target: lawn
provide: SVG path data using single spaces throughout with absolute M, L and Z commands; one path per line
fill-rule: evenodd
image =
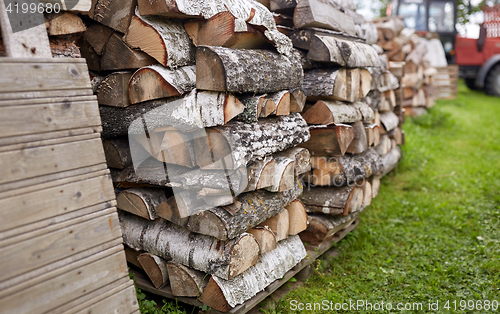
M 486 96 L 482 93 L 470 91 L 461 83 L 457 100 L 439 101 L 426 116 L 408 120 L 404 126 L 406 137 L 403 160 L 396 171 L 383 179 L 381 191 L 370 207 L 362 213 L 359 227 L 338 245 L 339 256 L 318 261 L 314 273 L 303 287 L 287 295 L 271 313 L 291 313 L 301 305 L 307 308 L 307 303 L 320 303 L 326 310 L 326 303 L 335 310 L 335 303 L 346 303 L 350 309 L 337 312 L 354 312 L 349 304 L 364 301 L 372 304 L 391 303 L 393 310 L 384 312 L 397 312 L 397 304 L 416 309 L 422 303 L 422 312 L 429 313 L 429 302 L 436 313 L 455 312 L 485 312 L 495 306 L 495 299 L 500 304 L 500 99 Z M 380 312 L 361 305 L 359 312 Z M 312 312 L 333 312 L 320 310 L 317 306 Z

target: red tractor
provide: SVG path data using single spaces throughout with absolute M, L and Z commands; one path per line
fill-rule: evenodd
M 481 26 L 479 39 L 462 38 L 457 35 L 455 43 L 456 63 L 459 67 L 459 76 L 464 79 L 467 86 L 473 90 L 484 90 L 486 94 L 491 95 L 500 96 L 500 5 L 496 5 L 492 7 L 483 7 L 484 17 L 484 22 Z

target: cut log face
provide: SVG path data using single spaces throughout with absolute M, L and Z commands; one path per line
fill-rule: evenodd
M 276 104 L 276 108 L 274 112 L 273 111 L 274 114 L 279 116 L 284 115 L 289 115 L 290 113 L 290 93 L 287 91 L 278 91 L 280 92 L 273 93 L 269 95 L 270 99 Z
M 295 163 L 294 159 L 278 156 L 274 156 L 275 166 L 275 172 L 273 176 L 274 180 L 272 185 L 266 188 L 268 191 L 275 192 L 281 192 L 289 190 L 294 188 L 295 178 L 294 174 L 295 168 Z
M 366 135 L 368 142 L 368 144 L 370 147 L 378 145 L 378 144 L 380 140 L 380 136 L 379 129 L 378 125 L 374 124 L 365 124 L 365 129 Z
M 172 262 L 168 262 L 166 265 L 170 279 L 170 284 L 173 296 L 184 297 L 199 297 L 203 292 L 208 282 L 210 276 L 200 271 L 184 266 L 184 265 Z
M 115 33 L 109 37 L 109 38 L 102 54 L 101 66 L 101 70 L 123 70 L 132 69 L 134 70 L 139 68 L 157 63 L 157 61 L 145 53 L 131 48 L 123 42 L 120 36 L 116 33 Z
M 256 50 L 234 49 L 219 47 L 198 46 L 196 55 L 197 77 L 197 88 L 202 90 L 223 91 L 261 93 L 273 92 L 301 87 L 303 75 L 299 57 L 297 53 L 292 53 L 290 57 L 266 50 Z
M 273 99 L 269 98 L 270 97 L 266 95 L 265 101 L 260 114 L 260 117 L 267 117 L 271 115 L 276 112 L 276 104 Z
M 397 127 L 399 124 L 399 118 L 391 111 L 387 112 L 385 112 L 381 113 L 380 118 L 381 122 L 384 127 L 384 128 L 386 131 L 390 131 Z
M 177 193 L 173 196 L 170 197 L 165 201 L 157 205 L 156 210 L 157 216 L 165 219 L 179 226 L 186 227 L 188 222 L 189 216 L 195 212 L 208 209 L 212 207 L 206 204 L 204 200 L 197 198 L 195 193 L 190 191 L 185 191 L 183 192 Z
M 218 239 L 224 240 L 233 238 L 254 227 L 280 212 L 287 204 L 295 199 L 303 191 L 296 180 L 295 189 L 282 192 L 273 193 L 261 190 L 242 194 L 238 196 L 238 200 L 241 204 L 240 209 L 236 212 L 229 212 L 223 208 L 219 207 L 198 213 L 190 217 L 188 223 L 187 228 L 194 232 L 209 235 Z
M 369 146 L 368 141 L 363 123 L 360 121 L 358 121 L 353 124 L 353 128 L 355 135 L 353 140 L 349 146 L 346 151 L 347 153 L 356 154 L 360 154 L 367 150 Z
M 135 72 L 130 80 L 127 94 L 132 104 L 138 103 L 151 100 L 176 96 L 180 96 L 194 89 L 196 84 L 196 70 L 195 66 L 187 66 L 179 68 L 175 70 L 170 70 L 160 65 L 154 65 L 152 66 L 144 67 Z
M 299 198 L 305 206 L 307 213 L 321 213 L 331 215 L 346 215 L 352 212 L 356 212 L 361 210 L 363 197 L 363 190 L 358 187 L 352 186 L 348 186 L 344 187 L 316 187 L 304 190 L 303 194 Z
M 371 201 L 373 197 L 372 194 L 372 187 L 370 182 L 365 180 L 365 181 L 362 187 L 363 191 L 363 197 L 362 206 L 365 207 L 371 205 Z
M 274 177 L 276 172 L 275 167 L 275 160 L 271 157 L 267 157 L 263 159 L 255 162 L 254 162 L 247 167 L 248 182 L 247 186 L 243 192 L 254 191 L 260 189 L 269 187 L 273 185 L 274 181 Z
M 169 276 L 167 268 L 167 261 L 161 257 L 148 253 L 144 253 L 137 257 L 138 261 L 155 287 L 158 289 L 165 285 L 169 282 Z
M 244 21 L 238 19 L 229 12 L 226 11 L 218 13 L 207 20 L 193 20 L 184 24 L 185 29 L 195 46 L 203 45 L 210 46 L 219 46 L 237 49 L 254 49 L 263 48 L 268 42 L 265 36 L 255 28 L 249 25 Z
M 355 135 L 353 127 L 351 125 L 342 124 L 332 125 L 326 127 L 310 128 L 311 139 L 305 143 L 304 143 L 299 146 L 305 148 L 310 152 L 312 156 L 343 156 L 353 139 Z
M 295 200 L 285 207 L 288 212 L 289 216 L 289 226 L 288 235 L 296 235 L 303 231 L 307 229 L 307 220 L 308 222 L 307 213 L 305 207 L 300 200 Z
M 374 48 L 368 45 L 360 43 L 352 42 L 331 37 L 321 36 L 316 35 L 312 38 L 311 47 L 307 55 L 307 58 L 315 61 L 330 62 L 343 67 L 355 68 L 372 67 L 380 67 L 380 60 L 377 53 Z
M 143 250 L 172 261 L 210 274 L 214 274 L 225 279 L 231 279 L 242 273 L 257 262 L 259 251 L 259 246 L 252 235 L 245 233 L 234 239 L 224 242 L 208 236 L 192 233 L 165 220 L 159 219 L 151 222 L 142 218 L 123 212 L 119 212 L 120 220 L 124 241 L 128 246 L 137 250 Z
M 315 105 L 305 112 L 303 115 L 304 118 L 308 124 L 316 124 L 325 125 L 334 124 L 351 123 L 362 120 L 362 116 L 360 111 L 355 108 L 354 106 L 345 104 L 341 102 L 335 101 L 330 101 L 322 100 L 316 102 Z
M 276 153 L 274 156 L 279 157 L 284 157 L 289 158 L 295 161 L 295 176 L 299 177 L 298 176 L 311 170 L 310 154 L 308 150 L 304 148 L 294 147 L 295 148 L 290 148 L 284 151 Z
M 276 237 L 274 233 L 270 228 L 266 227 L 254 227 L 256 228 L 249 229 L 247 232 L 253 235 L 259 245 L 260 249 L 260 254 L 263 254 L 270 251 L 274 250 L 277 246 L 277 242 Z
M 266 94 L 263 95 L 259 95 L 253 96 L 254 95 L 239 96 L 238 100 L 239 99 L 245 108 L 243 112 L 236 117 L 236 119 L 249 123 L 257 122 L 265 105 L 266 101 Z
M 125 137 L 121 137 L 117 138 L 103 139 L 103 146 L 107 164 L 111 168 L 124 169 L 132 164 L 132 159 L 129 146 L 128 139 Z
M 298 28 L 313 27 L 324 28 L 338 31 L 355 36 L 356 32 L 354 21 L 350 16 L 344 13 L 327 3 L 317 0 L 299 0 L 294 12 L 294 22 L 295 28 L 300 29 Z
M 136 0 L 121 0 L 117 1 L 105 0 L 95 0 L 91 2 L 94 4 L 94 8 L 92 18 L 96 21 L 109 27 L 114 29 L 119 32 L 124 33 L 126 32 L 130 24 L 132 16 L 134 15 L 134 11 L 137 4 Z
M 300 233 L 300 237 L 303 242 L 315 246 L 321 244 L 321 243 L 330 239 L 338 232 L 342 230 L 346 227 L 351 224 L 357 215 L 355 214 L 350 214 L 346 216 L 339 216 L 335 217 L 327 215 L 317 214 L 308 214 L 308 225 L 306 231 Z
M 306 102 L 306 98 L 307 98 L 305 94 L 302 90 L 298 89 L 295 89 L 290 91 L 290 111 L 293 112 L 302 112 L 304 108 Z
M 360 98 L 363 98 L 367 96 L 371 89 L 373 83 L 373 79 L 371 74 L 368 70 L 364 69 L 360 69 L 360 84 L 361 82 L 360 89 Z
M 146 17 L 140 16 L 136 13 L 131 22 L 124 39 L 131 47 L 140 49 L 150 55 L 161 64 L 169 68 L 174 69 L 178 67 L 194 64 L 194 55 L 195 49 L 184 28 L 182 23 L 172 20 L 162 19 L 155 17 Z
M 86 42 L 88 42 L 98 55 L 101 55 L 109 39 L 114 32 L 113 29 L 103 25 L 99 23 L 94 23 L 88 27 L 88 29 L 84 32 L 83 36 Z
M 276 249 L 261 255 L 257 264 L 244 273 L 240 276 L 231 280 L 225 280 L 213 275 L 200 299 L 201 302 L 219 311 L 228 311 L 233 307 L 244 302 L 263 290 L 273 282 L 278 279 L 282 278 L 285 274 L 303 259 L 306 255 L 306 251 L 303 244 L 298 236 L 292 236 L 278 244 Z
M 286 209 L 282 209 L 282 211 L 270 218 L 263 222 L 258 226 L 263 227 L 267 227 L 272 230 L 276 237 L 276 241 L 278 242 L 287 238 L 289 234 L 289 214 Z
M 55 36 L 66 35 L 84 32 L 86 28 L 81 18 L 78 16 L 70 12 L 62 12 L 58 13 L 53 13 L 45 15 L 45 23 L 47 28 L 47 32 L 49 36 Z
M 158 216 L 156 211 L 156 207 L 167 199 L 165 191 L 160 189 L 147 189 L 134 188 L 126 190 L 120 192 L 117 197 L 117 208 L 149 220 L 155 220 Z
M 132 75 L 132 72 L 114 72 L 103 79 L 99 85 L 97 89 L 97 99 L 99 104 L 102 105 L 117 107 L 128 107 L 130 104 L 128 96 L 128 86 L 129 80 Z
M 380 176 L 373 176 L 370 180 L 371 185 L 372 189 L 372 198 L 374 198 L 378 195 L 380 188 L 381 185 L 380 180 Z
M 375 151 L 381 156 L 382 156 L 388 153 L 391 149 L 390 138 L 385 134 L 381 136 L 379 144 L 375 146 Z

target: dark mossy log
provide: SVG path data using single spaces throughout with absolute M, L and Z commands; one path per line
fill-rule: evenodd
M 296 199 L 296 200 L 292 201 L 289 205 L 285 207 L 288 212 L 289 218 L 289 226 L 288 235 L 296 235 L 303 231 L 307 229 L 307 223 L 308 219 L 304 204 L 300 200 Z
M 290 57 L 266 50 L 233 49 L 221 47 L 198 46 L 196 55 L 197 77 L 197 88 L 204 90 L 237 92 L 262 93 L 273 92 L 301 87 L 303 76 L 302 68 L 299 55 L 294 51 L 290 54 Z
M 196 69 L 194 65 L 182 67 L 175 70 L 170 70 L 160 65 L 152 65 L 154 66 L 143 67 L 135 72 L 128 83 L 128 90 L 125 94 L 130 99 L 130 103 L 134 104 L 142 102 L 156 99 L 180 96 L 194 89 L 196 84 Z
M 202 272 L 185 266 L 181 264 L 172 262 L 171 261 L 166 264 L 170 280 L 170 285 L 173 295 L 179 297 L 199 297 L 203 292 L 208 283 L 210 276 Z
M 233 121 L 225 125 L 204 130 L 206 136 L 195 137 L 194 144 L 197 165 L 203 168 L 220 169 L 237 169 L 241 167 L 245 167 L 251 161 L 262 159 L 266 156 L 298 145 L 309 140 L 310 136 L 309 130 L 305 121 L 299 113 L 294 113 L 287 116 L 281 116 L 258 120 L 260 122 L 249 124 L 238 121 Z
M 141 253 L 137 258 L 143 270 L 144 270 L 156 289 L 158 289 L 169 283 L 169 274 L 167 268 L 167 261 L 160 257 L 150 253 Z
M 311 166 L 310 159 L 311 158 L 310 153 L 307 149 L 299 147 L 293 147 L 295 148 L 290 148 L 284 151 L 274 154 L 275 157 L 285 157 L 294 160 L 295 164 L 295 176 L 299 177 L 298 176 L 311 170 Z
M 257 122 L 266 103 L 266 94 L 261 95 L 244 95 L 237 97 L 245 107 L 244 111 L 236 117 L 236 119 L 249 123 Z
M 312 157 L 311 160 L 313 170 L 313 174 L 308 181 L 314 185 L 332 186 L 341 186 L 347 184 L 351 184 L 355 182 L 372 176 L 373 175 L 380 175 L 383 171 L 383 165 L 379 155 L 373 150 L 373 149 L 369 149 L 362 154 L 354 155 L 346 155 L 342 157 L 329 158 L 325 157 Z
M 361 210 L 363 197 L 363 190 L 356 186 L 348 186 L 342 187 L 329 186 L 325 187 L 312 187 L 304 190 L 303 194 L 299 198 L 305 206 L 307 213 L 322 213 L 330 215 L 347 215 L 352 212 L 357 212 Z
M 279 213 L 269 218 L 260 224 L 258 225 L 261 227 L 266 227 L 270 229 L 275 235 L 277 242 L 281 241 L 287 238 L 289 234 L 289 214 L 287 209 L 283 208 Z
M 360 91 L 360 69 L 343 69 L 316 69 L 305 72 L 303 84 L 301 88 L 309 100 L 318 100 L 318 98 L 330 99 L 354 102 L 359 99 Z
M 360 154 L 367 150 L 369 146 L 368 141 L 363 123 L 361 121 L 357 121 L 352 125 L 355 134 L 354 138 L 349 146 L 346 151 L 347 153 L 356 154 Z
M 57 13 L 51 13 L 45 14 L 45 23 L 47 30 L 47 34 L 50 36 L 57 36 L 81 33 L 85 31 L 86 27 L 81 18 L 75 14 L 68 12 L 61 12 Z
M 380 60 L 376 51 L 372 46 L 361 43 L 354 42 L 323 36 L 315 35 L 311 41 L 311 46 L 306 58 L 314 61 L 329 62 L 336 64 L 343 67 L 355 68 L 372 67 L 380 67 Z
M 268 156 L 261 160 L 256 161 L 251 163 L 247 168 L 248 184 L 243 192 L 253 191 L 268 187 L 274 184 L 275 166 L 275 162 L 273 158 Z
M 382 156 L 388 153 L 391 149 L 391 143 L 390 139 L 387 134 L 382 134 L 384 135 L 381 135 L 379 144 L 374 147 L 375 151 L 381 156 Z
M 320 100 L 315 103 L 312 107 L 303 114 L 304 119 L 306 120 L 308 124 L 312 124 L 327 125 L 334 124 L 351 123 L 363 120 L 363 116 L 360 110 L 352 105 L 343 103 L 338 101 L 334 101 Z
M 270 43 L 260 31 L 243 21 L 237 19 L 234 15 L 227 11 L 216 14 L 207 20 L 196 19 L 185 23 L 184 27 L 195 46 L 219 46 L 237 49 L 254 49 L 263 48 Z
M 184 96 L 179 98 L 165 99 L 152 101 L 139 104 L 125 108 L 120 108 L 105 106 L 100 106 L 100 111 L 103 127 L 102 137 L 110 137 L 125 134 L 146 134 L 146 131 L 151 132 L 161 128 L 172 128 L 181 131 L 189 131 L 198 130 L 208 127 L 224 124 L 236 116 L 244 110 L 243 106 L 233 95 L 229 94 L 213 92 L 200 92 L 193 90 Z
M 275 249 L 277 246 L 277 242 L 276 237 L 274 233 L 270 228 L 266 227 L 255 227 L 246 231 L 249 233 L 253 235 L 259 245 L 260 250 L 260 254 L 263 254 L 270 251 Z
M 287 204 L 295 199 L 302 191 L 302 187 L 297 180 L 294 189 L 283 192 L 274 193 L 261 190 L 240 194 L 237 201 L 241 203 L 240 209 L 235 212 L 229 212 L 223 208 L 219 207 L 198 213 L 190 217 L 188 223 L 187 228 L 191 231 L 198 233 L 209 235 L 222 240 L 231 239 L 256 226 L 280 212 Z
M 380 136 L 379 129 L 378 125 L 371 123 L 373 124 L 365 124 L 365 130 L 368 143 L 368 147 L 369 145 L 370 147 L 378 145 L 378 144 L 380 140 Z
M 205 235 L 195 234 L 183 228 L 162 219 L 151 221 L 146 220 L 137 216 L 120 211 L 119 216 L 123 235 L 124 243 L 135 250 L 143 250 L 180 264 L 226 279 L 234 278 L 252 266 L 256 264 L 259 253 L 259 246 L 252 235 L 245 233 L 231 240 L 223 241 Z
M 352 41 L 363 42 L 363 40 L 356 36 L 352 36 L 342 32 L 321 28 L 317 28 L 311 27 L 313 28 L 308 28 L 296 30 L 289 35 L 293 43 L 294 47 L 306 50 L 308 50 L 311 48 L 311 44 L 312 38 L 316 35 L 344 39 Z
M 309 27 L 315 27 L 329 29 L 342 32 L 354 36 L 356 35 L 355 25 L 352 17 L 342 12 L 330 4 L 320 0 L 299 0 L 294 12 L 294 24 L 297 29 Z
M 331 238 L 338 232 L 342 230 L 346 227 L 351 224 L 358 214 L 357 213 L 353 213 L 346 216 L 334 216 L 319 214 L 308 214 L 308 222 L 307 229 L 299 234 L 302 242 L 315 246 L 320 244 L 325 241 L 329 240 Z
M 129 26 L 137 4 L 137 0 L 120 0 L 116 1 L 108 0 L 93 0 L 93 5 L 95 2 L 92 18 L 96 21 L 113 29 L 119 32 L 124 33 L 126 32 Z
M 397 127 L 399 124 L 399 118 L 391 111 L 387 111 L 389 112 L 384 112 L 380 114 L 380 119 L 383 126 L 386 131 L 390 131 Z
M 175 20 L 163 19 L 156 17 L 135 15 L 133 16 L 129 27 L 124 37 L 124 41 L 133 48 L 138 48 L 151 56 L 161 64 L 172 69 L 182 66 L 190 65 L 194 64 L 194 58 L 195 48 L 192 43 L 182 24 Z
M 279 116 L 284 115 L 289 115 L 290 113 L 290 93 L 287 91 L 281 91 L 273 93 L 272 93 L 268 95 L 269 99 L 270 99 L 275 103 L 276 107 L 276 108 L 273 113 L 274 114 Z
M 390 172 L 391 171 L 396 167 L 399 162 L 401 158 L 402 154 L 401 147 L 397 146 L 394 148 L 382 157 L 382 162 L 384 169 L 382 175 L 383 176 Z
M 290 111 L 293 112 L 302 112 L 304 108 L 306 102 L 306 98 L 307 98 L 304 92 L 300 89 L 289 90 L 290 94 Z
M 121 36 L 117 33 L 110 36 L 102 53 L 101 66 L 101 70 L 125 70 L 129 69 L 134 70 L 139 68 L 158 63 L 155 59 L 145 53 L 131 48 L 121 40 Z
M 237 305 L 241 304 L 263 290 L 276 280 L 282 278 L 285 274 L 302 260 L 306 255 L 306 250 L 299 236 L 292 236 L 287 239 L 280 242 L 275 250 L 270 251 L 261 255 L 257 264 L 249 269 L 240 276 L 229 280 L 224 280 L 216 276 L 212 276 L 208 284 L 200 298 L 201 302 L 216 310 L 226 312 Z
M 132 159 L 130 151 L 129 140 L 125 137 L 118 137 L 116 138 L 103 139 L 103 146 L 107 165 L 111 168 L 124 169 L 132 164 Z
M 128 107 L 130 104 L 128 94 L 128 86 L 130 78 L 133 72 L 123 71 L 111 73 L 102 80 L 97 89 L 97 99 L 99 104 L 102 105 L 117 107 Z
M 104 49 L 109 39 L 114 32 L 113 29 L 99 23 L 92 23 L 83 34 L 83 38 L 89 43 L 98 55 L 102 55 Z
M 49 37 L 49 43 L 53 59 L 54 58 L 82 58 L 81 53 L 79 48 L 75 42 L 78 35 L 74 34 L 73 35 L 53 36 Z
M 343 156 L 355 136 L 352 126 L 344 124 L 336 124 L 338 125 L 320 126 L 309 129 L 311 136 L 310 140 L 300 145 L 300 147 L 306 148 L 310 152 L 312 156 Z
M 172 193 L 167 190 L 159 189 L 131 188 L 120 192 L 117 196 L 117 208 L 149 220 L 154 220 L 158 218 L 156 207 L 161 203 L 167 201 L 168 194 Z
M 271 192 L 281 192 L 289 190 L 294 188 L 295 176 L 294 174 L 295 170 L 295 163 L 294 159 L 278 156 L 274 156 L 275 166 L 275 172 L 273 178 L 273 184 L 265 189 Z

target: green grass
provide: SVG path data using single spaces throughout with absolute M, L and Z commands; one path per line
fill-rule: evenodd
M 359 300 L 366 300 L 372 303 L 389 302 L 395 307 L 398 302 L 422 302 L 425 313 L 429 312 L 427 303 L 439 301 L 439 313 L 448 312 L 443 308 L 446 300 L 457 300 L 457 312 L 461 312 L 459 300 L 500 300 L 500 99 L 486 96 L 482 93 L 470 91 L 460 83 L 458 99 L 438 102 L 428 115 L 413 119 L 408 119 L 404 127 L 406 134 L 403 159 L 397 170 L 383 179 L 381 190 L 377 197 L 361 216 L 359 228 L 344 239 L 338 246 L 340 253 L 338 257 L 317 261 L 314 273 L 308 280 L 305 286 L 287 295 L 271 313 L 292 313 L 291 300 L 306 303 L 319 303 L 325 300 L 340 303 Z M 483 313 L 484 309 L 467 312 Z

